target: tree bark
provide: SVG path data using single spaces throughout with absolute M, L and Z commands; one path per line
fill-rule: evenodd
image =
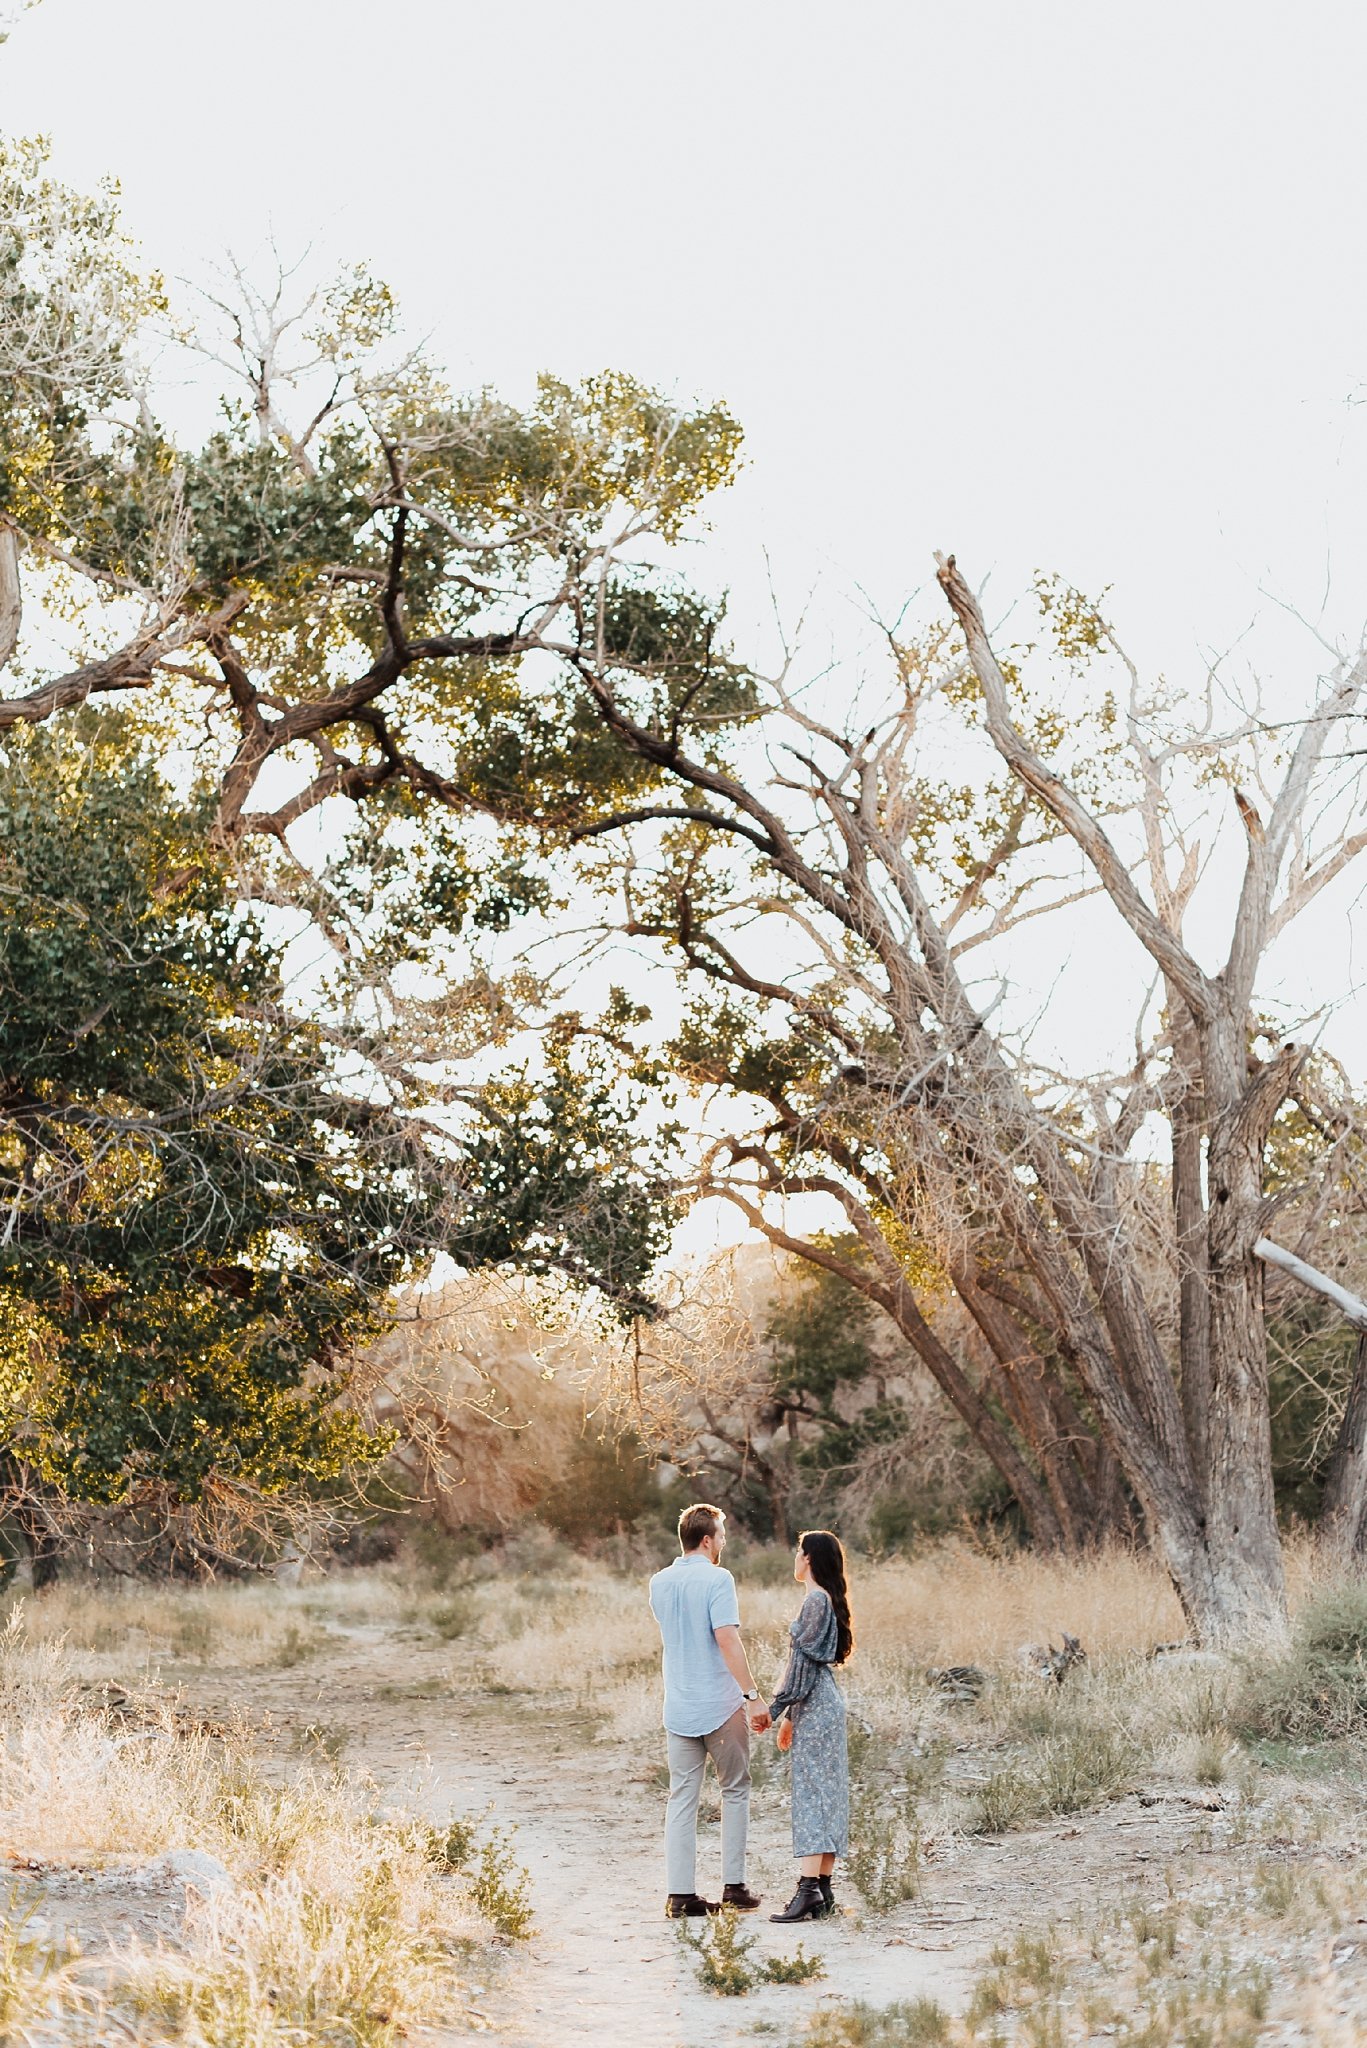
M 13 1510 L 15 1519 L 30 1555 L 32 1582 L 35 1593 L 39 1593 L 58 1583 L 60 1576 L 61 1543 L 40 1505 L 26 1493 L 17 1500 Z
M 1202 1500 L 1208 1497 L 1210 1477 L 1211 1329 L 1207 1243 L 1207 1217 L 1202 1185 L 1203 1105 L 1199 1073 L 1199 1043 L 1190 1015 L 1178 994 L 1170 988 L 1169 998 L 1174 1020 L 1174 1056 L 1177 1067 L 1176 1093 L 1171 1110 L 1172 1158 L 1172 1189 L 1179 1291 L 1180 1394 L 1192 1464 Z
M 0 525 L 0 670 L 7 666 L 18 644 L 22 613 L 22 597 L 19 564 L 18 534 L 13 527 Z
M 1207 1538 L 1215 1584 L 1216 1611 L 1208 1625 L 1211 1634 L 1230 1641 L 1284 1632 L 1286 1621 L 1285 1575 L 1274 1495 L 1262 1262 L 1255 1253 L 1264 1208 L 1263 1156 L 1268 1130 L 1302 1055 L 1286 1046 L 1238 1092 L 1229 1083 L 1236 1068 L 1248 1073 L 1243 1033 L 1230 1018 L 1209 1035 L 1204 1061 L 1209 1107 L 1207 1256 L 1209 1280 L 1211 1369 Z

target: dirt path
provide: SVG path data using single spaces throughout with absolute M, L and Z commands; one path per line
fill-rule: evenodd
M 794 1930 L 769 1926 L 766 1916 L 792 1889 L 786 1806 L 776 1781 L 759 1788 L 752 1813 L 751 1882 L 766 1895 L 764 1911 L 746 1918 L 763 1954 L 792 1954 L 798 1937 L 826 1963 L 826 1979 L 804 1986 L 766 1986 L 732 2001 L 700 1990 L 694 1960 L 662 1918 L 661 1837 L 663 1794 L 652 1759 L 626 1758 L 618 1746 L 594 1741 L 591 1725 L 563 1710 L 535 1716 L 522 1701 L 449 1692 L 450 1652 L 401 1643 L 381 1630 L 357 1629 L 344 1647 L 297 1670 L 235 1677 L 206 1673 L 186 1689 L 217 1712 L 234 1703 L 271 1722 L 283 1748 L 311 1724 L 347 1737 L 345 1757 L 436 1819 L 484 1810 L 517 1829 L 517 1856 L 531 1871 L 538 1932 L 492 1978 L 484 2002 L 491 2040 L 504 2048 L 683 2048 L 704 2040 L 716 2048 L 753 2044 L 756 2034 L 788 2044 L 823 2000 L 865 1999 L 877 2005 L 927 1994 L 955 2007 L 992 1943 L 1097 1902 L 1098 1888 L 1161 1896 L 1164 1862 L 1191 1846 L 1192 1815 L 1131 1802 L 1078 1825 L 1060 1825 L 998 1844 L 965 1841 L 932 1870 L 924 1898 L 881 1920 L 862 1916 L 852 1895 L 839 1919 Z M 717 1881 L 719 1828 L 714 1817 L 700 1829 L 700 1883 Z

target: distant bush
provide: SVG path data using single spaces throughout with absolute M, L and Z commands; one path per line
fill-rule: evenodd
M 656 1505 L 658 1494 L 653 1467 L 638 1439 L 629 1434 L 619 1439 L 585 1436 L 576 1442 L 562 1477 L 545 1496 L 537 1509 L 540 1518 L 575 1546 L 634 1530 Z
M 1367 1734 L 1367 1584 L 1344 1584 L 1326 1591 L 1309 1604 L 1298 1620 L 1290 1653 L 1271 1663 L 1250 1669 L 1235 1703 L 1234 1722 L 1241 1733 L 1268 1738 L 1304 1741 L 1342 1739 Z
M 484 1547 L 477 1537 L 468 1532 L 453 1532 L 433 1518 L 414 1514 L 405 1526 L 405 1547 L 410 1557 L 430 1585 L 443 1591 L 454 1585 L 459 1586 L 469 1580 L 473 1564 L 481 1555 Z
M 794 1548 L 787 1545 L 756 1543 L 737 1534 L 735 1541 L 729 1541 L 725 1562 L 749 1585 L 762 1588 L 780 1586 L 791 1581 L 793 1576 Z

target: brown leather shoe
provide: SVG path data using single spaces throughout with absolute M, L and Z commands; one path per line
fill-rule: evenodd
M 724 1887 L 722 1901 L 723 1906 L 734 1908 L 741 1911 L 756 1910 L 762 1903 L 761 1896 L 755 1893 L 744 1883 L 731 1883 Z
M 666 1901 L 665 1916 L 670 1919 L 689 1917 L 701 1917 L 719 1912 L 721 1908 L 719 1903 L 708 1900 L 695 1893 L 670 1894 Z

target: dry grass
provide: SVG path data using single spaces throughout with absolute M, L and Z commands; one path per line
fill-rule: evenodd
M 1287 2041 L 1357 2040 L 1314 1957 L 1367 1903 L 1333 1861 L 1363 1817 L 1353 1773 L 1359 1749 L 1329 1750 L 1317 1783 L 1261 1771 L 1260 1731 L 1305 1745 L 1354 1731 L 1363 1711 L 1367 1604 L 1327 1582 L 1310 1548 L 1290 1557 L 1297 1648 L 1277 1663 L 1150 1661 L 1152 1646 L 1185 1633 L 1162 1573 L 1129 1553 L 1069 1565 L 949 1543 L 910 1560 L 855 1564 L 859 1651 L 846 1676 L 860 1858 L 847 1866 L 875 1920 L 915 1899 L 975 1833 L 1029 1830 L 1059 1815 L 1085 1814 L 1139 1789 L 1164 1797 L 1217 1787 L 1223 1811 L 1210 1825 L 1228 1856 L 1213 1890 L 1177 1877 L 1172 1894 L 1014 1943 L 991 1964 L 968 2011 L 952 2018 L 923 2007 L 826 2014 L 812 2040 L 836 2048 L 988 2043 L 1057 2048 L 1108 2037 L 1130 2048 L 1245 2048 L 1263 2036 L 1268 1996 L 1260 1958 L 1283 1956 Z M 374 1814 L 373 1787 L 325 1766 L 325 1742 L 288 1785 L 270 1784 L 239 1744 L 176 1735 L 169 1716 L 134 1727 L 72 1708 L 71 1677 L 101 1668 L 127 1680 L 165 1665 L 286 1666 L 344 1630 L 419 1635 L 458 1691 L 483 1690 L 544 1707 L 553 1694 L 590 1716 L 590 1736 L 655 1758 L 659 1723 L 658 1637 L 645 1600 L 644 1569 L 620 1573 L 532 1534 L 503 1552 L 301 1586 L 58 1594 L 8 1633 L 0 1650 L 5 1740 L 0 1755 L 0 1848 L 55 1861 L 110 1861 L 189 1845 L 219 1858 L 235 1882 L 190 1907 L 181 1950 L 130 1949 L 97 1975 L 12 1931 L 0 1953 L 0 2039 L 58 2010 L 57 2042 L 191 2043 L 193 2048 L 376 2048 L 461 2002 L 451 1945 L 487 1937 L 489 1918 L 526 1910 L 504 1850 L 458 1825 L 444 1834 Z M 798 1595 L 777 1555 L 755 1552 L 735 1564 L 747 1637 L 762 1684 L 774 1686 Z M 1017 1650 L 1067 1629 L 1085 1642 L 1090 1659 L 1056 1689 L 1023 1667 Z M 927 1674 L 957 1662 L 981 1666 L 987 1681 L 978 1700 L 953 1702 Z M 1320 1660 L 1333 1653 L 1336 1690 L 1325 1691 Z M 124 2034 L 98 2031 L 116 2013 Z
M 30 1635 L 16 1610 L 0 1643 L 0 1846 L 20 1863 L 106 1871 L 105 1890 L 119 1871 L 135 1889 L 137 1867 L 166 1850 L 198 1850 L 224 1867 L 229 1879 L 188 1895 L 182 1941 L 172 1946 L 131 1941 L 87 1960 L 61 1954 L 12 1928 L 0 1953 L 0 2033 L 45 2015 L 38 2039 L 56 2044 L 119 2041 L 226 2048 L 378 2048 L 459 2008 L 462 1982 L 452 1958 L 488 1937 L 469 1876 L 453 1873 L 423 1824 L 379 1812 L 375 1787 L 357 1774 L 300 1772 L 282 1783 L 270 1781 L 240 1741 L 177 1733 L 169 1708 L 149 1697 L 134 1718 L 82 1710 L 62 1646 Z M 65 1618 L 79 1622 L 83 1610 L 69 1602 Z M 227 1601 L 234 1624 L 244 1609 Z
M 991 1553 L 951 1542 L 916 1559 L 857 1564 L 852 1580 L 860 1647 L 845 1679 L 857 1712 L 890 1738 L 905 1729 L 908 1698 L 928 1713 L 936 1703 L 926 1693 L 925 1672 L 933 1666 L 972 1662 L 991 1671 L 1001 1687 L 1038 1698 L 1038 1680 L 1020 1674 L 1017 1652 L 1022 1643 L 1069 1630 L 1086 1642 L 1094 1667 L 1133 1657 L 1184 1632 L 1180 1611 L 1163 1574 L 1146 1559 L 1126 1552 L 1077 1563 Z M 564 1672 L 580 1704 L 592 1704 L 609 1739 L 641 1740 L 658 1727 L 658 1638 L 641 1582 L 585 1563 L 564 1550 L 550 1550 L 517 1577 L 472 1581 L 463 1595 L 464 1649 L 476 1660 L 479 1683 L 513 1693 L 543 1691 L 551 1673 Z M 787 1574 L 776 1583 L 771 1559 L 762 1556 L 753 1575 L 736 1565 L 746 1637 L 762 1684 L 775 1685 L 786 1655 L 786 1630 L 798 1597 Z
M 1217 1892 L 1209 1884 L 1188 1890 L 1170 1872 L 1162 1896 L 1129 1899 L 1068 1926 L 1051 1924 L 1022 1932 L 992 1952 L 960 2014 L 951 2014 L 926 1998 L 879 2009 L 856 2003 L 813 2019 L 793 2048 L 1081 2048 L 1110 2041 L 1122 2048 L 1250 2048 L 1275 2041 L 1282 2048 L 1354 2048 L 1363 2040 L 1364 2007 L 1335 1976 L 1351 1943 L 1333 1940 L 1333 1929 L 1357 1930 L 1366 1899 L 1360 1874 L 1264 1863 L 1251 1882 Z
M 164 1667 L 256 1669 L 302 1664 L 326 1647 L 330 1629 L 386 1623 L 397 1615 L 403 1594 L 396 1573 L 371 1572 L 361 1587 L 342 1578 L 310 1580 L 299 1586 L 283 1586 L 269 1578 L 203 1587 L 180 1587 L 136 1581 L 58 1586 L 33 1602 L 11 1597 L 5 1612 L 22 1611 L 30 1642 L 63 1645 L 67 1670 L 77 1677 L 115 1674 L 126 1683 L 146 1682 Z
M 1119 1550 L 1076 1562 L 946 1542 L 913 1559 L 855 1563 L 852 1580 L 859 1643 L 843 1678 L 855 1715 L 885 1742 L 905 1739 L 910 1724 L 926 1742 L 963 1725 L 963 1715 L 946 1704 L 926 1675 L 937 1666 L 976 1664 L 990 1679 L 980 1714 L 1002 1735 L 1067 1701 L 1087 1700 L 1087 1713 L 1110 1724 L 1120 1745 L 1146 1750 L 1157 1727 L 1192 1770 L 1218 1753 L 1228 1717 L 1235 1669 L 1147 1660 L 1155 1645 L 1184 1638 L 1185 1622 L 1164 1572 L 1144 1555 Z M 645 1597 L 644 1576 L 616 1573 L 548 1542 L 529 1546 L 511 1571 L 482 1576 L 470 1566 L 451 1615 L 452 1589 L 427 1605 L 429 1626 L 462 1642 L 457 1671 L 494 1692 L 541 1694 L 563 1673 L 563 1689 L 578 1706 L 596 1713 L 604 1739 L 639 1742 L 655 1732 L 659 1718 L 659 1640 Z M 786 1657 L 788 1625 L 799 1599 L 782 1561 L 763 1551 L 735 1564 L 746 1638 L 761 1685 L 775 1685 Z M 1045 1687 L 1020 1661 L 1022 1645 L 1059 1639 L 1065 1629 L 1082 1639 L 1090 1658 L 1061 1692 Z M 1305 1609 L 1323 1590 L 1325 1574 L 1313 1547 L 1303 1544 L 1288 1557 L 1293 1612 Z M 1031 1732 L 1048 1733 L 1048 1718 Z

